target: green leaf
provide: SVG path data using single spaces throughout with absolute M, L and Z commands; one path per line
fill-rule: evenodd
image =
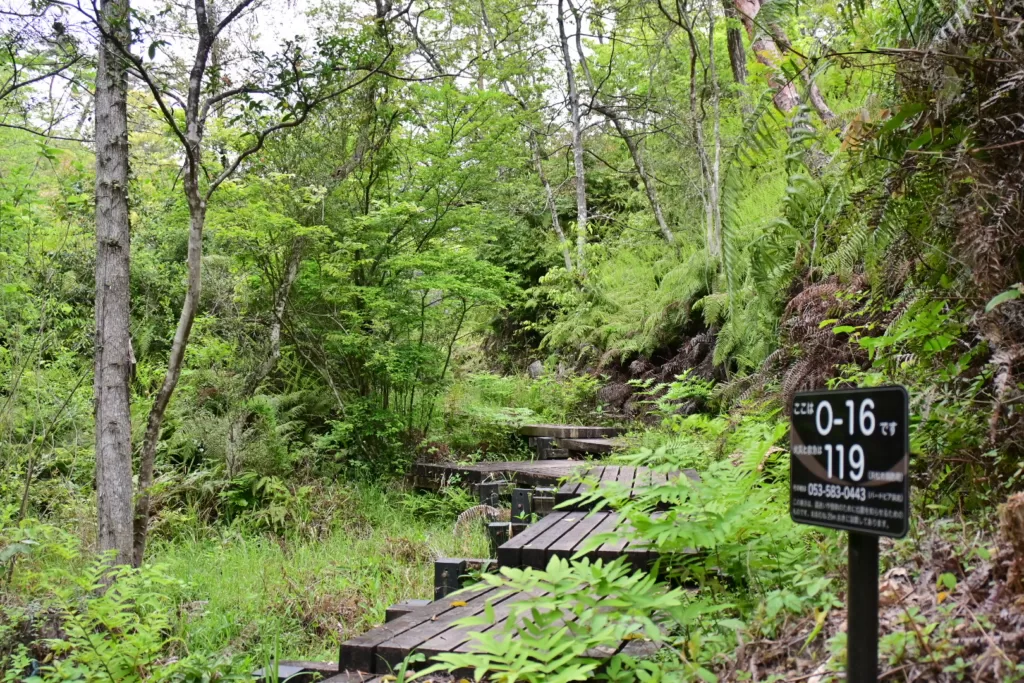
M 1018 298 L 1022 295 L 1019 283 L 1015 288 L 1007 290 L 995 296 L 986 304 L 985 311 L 987 313 L 1004 303 Z
M 17 555 L 22 554 L 26 554 L 30 551 L 32 546 L 37 544 L 35 541 L 27 540 L 20 542 L 14 543 L 7 546 L 0 550 L 0 562 L 5 562 Z

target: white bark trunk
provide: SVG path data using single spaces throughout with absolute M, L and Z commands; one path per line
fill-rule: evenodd
M 582 44 L 579 13 L 573 7 L 577 25 L 575 36 L 575 45 L 590 92 L 590 107 L 604 116 L 612 122 L 616 130 L 626 145 L 637 172 L 640 177 L 660 231 L 665 239 L 670 244 L 675 244 L 674 236 L 665 219 L 653 180 L 648 173 L 643 160 L 642 151 L 635 139 L 629 132 L 618 113 L 611 107 L 603 105 L 599 99 L 600 94 L 591 73 Z
M 552 226 L 557 236 L 563 254 L 566 270 L 571 273 L 573 269 L 570 247 L 560 223 L 554 192 L 543 169 L 541 149 L 539 141 L 535 132 L 531 130 L 530 137 L 530 145 L 538 175 L 545 191 L 546 204 L 552 219 Z
M 584 153 L 579 95 L 573 65 L 569 51 L 568 38 L 565 28 L 564 1 L 559 0 L 557 19 L 561 49 L 566 75 L 571 117 L 573 154 L 576 188 L 577 210 L 577 254 L 576 259 L 578 272 L 582 276 L 586 277 L 585 254 L 588 214 L 585 180 Z M 575 28 L 579 32 L 579 25 Z
M 99 19 L 102 32 L 96 81 L 95 109 L 96 181 L 96 233 L 97 245 L 95 309 L 96 319 L 94 367 L 96 479 L 98 522 L 98 548 L 101 552 L 116 551 L 115 563 L 129 563 L 132 557 L 132 460 L 130 400 L 131 357 L 129 324 L 130 308 L 129 273 L 130 251 L 130 224 L 128 200 L 129 167 L 127 113 L 127 68 L 117 44 L 127 47 L 130 37 L 128 0 L 101 0 Z
M 245 383 L 239 402 L 240 406 L 229 427 L 226 457 L 229 477 L 233 477 L 238 471 L 238 453 L 244 434 L 245 423 L 248 419 L 250 412 L 245 403 L 253 396 L 261 384 L 273 371 L 281 356 L 281 334 L 283 319 L 291 290 L 298 273 L 302 258 L 303 245 L 300 241 L 294 245 L 286 263 L 284 275 L 276 291 L 268 342 L 267 357 L 250 374 Z

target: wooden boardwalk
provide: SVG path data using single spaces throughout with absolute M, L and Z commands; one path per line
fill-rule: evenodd
M 495 607 L 496 624 L 488 628 L 501 628 L 508 616 L 509 608 L 516 596 L 512 595 L 498 597 L 499 589 L 486 588 L 466 590 L 446 597 L 342 643 L 340 651 L 340 668 L 344 671 L 366 671 L 378 674 L 389 674 L 411 653 L 418 652 L 430 657 L 445 652 L 467 652 L 470 646 L 469 629 L 453 626 L 458 619 L 482 614 L 488 602 Z M 475 627 L 475 631 L 484 631 L 485 627 Z
M 449 596 L 342 643 L 340 650 L 340 671 L 352 676 L 364 671 L 375 675 L 388 674 L 396 668 L 412 653 L 423 654 L 427 661 L 417 664 L 412 668 L 426 668 L 433 658 L 443 653 L 471 653 L 476 644 L 470 633 L 499 633 L 505 630 L 516 603 L 534 595 L 529 593 L 507 594 L 500 589 L 483 587 L 469 589 Z M 628 640 L 606 651 L 589 652 L 588 656 L 604 658 L 623 650 L 635 655 L 650 654 L 651 643 L 640 640 Z M 494 620 L 493 624 L 468 627 L 455 626 L 455 622 L 466 617 L 482 615 L 488 604 L 494 609 Z M 571 621 L 575 616 L 570 613 L 565 615 L 566 621 Z M 519 637 L 513 631 L 512 638 Z M 337 683 L 349 683 L 339 679 Z
M 556 492 L 555 503 L 563 509 L 569 501 L 588 492 L 594 483 L 599 487 L 613 484 L 621 487 L 628 491 L 628 498 L 632 498 L 640 492 L 649 487 L 665 484 L 680 476 L 685 476 L 694 481 L 699 481 L 699 475 L 695 470 L 689 469 L 674 473 L 657 472 L 645 467 L 625 466 L 591 466 L 583 475 L 585 481 L 575 480 L 562 484 Z
M 607 454 L 624 447 L 626 442 L 623 440 L 611 438 L 560 438 L 555 440 L 556 447 L 563 449 L 571 453 Z
M 552 557 L 571 558 L 596 536 L 614 532 L 618 536 L 615 540 L 606 542 L 585 554 L 588 558 L 609 561 L 625 555 L 635 568 L 645 569 L 652 565 L 658 556 L 657 552 L 649 548 L 645 542 L 634 538 L 629 524 L 614 512 L 588 513 L 577 511 L 573 512 L 556 512 L 546 516 L 498 548 L 497 557 L 499 566 L 545 568 Z
M 509 461 L 486 462 L 471 464 L 443 463 L 417 463 L 413 466 L 412 475 L 415 487 L 436 490 L 456 477 L 463 484 L 476 484 L 489 481 L 508 480 L 525 487 L 550 486 L 569 476 L 581 466 L 589 465 L 583 460 L 563 460 Z
M 559 425 L 553 424 L 535 424 L 521 426 L 517 432 L 524 437 L 544 437 L 558 439 L 570 439 L 607 438 L 617 436 L 625 432 L 622 427 L 595 426 Z
M 647 569 L 658 559 L 658 553 L 633 534 L 629 522 L 613 511 L 592 512 L 564 509 L 569 501 L 589 491 L 592 486 L 616 485 L 625 488 L 629 497 L 682 476 L 700 480 L 695 470 L 662 474 L 644 467 L 599 465 L 586 461 L 561 458 L 526 461 L 461 464 L 420 462 L 414 465 L 412 475 L 415 487 L 437 489 L 456 479 L 465 485 L 507 486 L 501 482 L 513 482 L 517 489 L 549 488 L 549 493 L 536 494 L 549 510 L 552 500 L 564 508 L 548 514 L 497 548 L 498 566 L 545 568 L 552 557 L 572 558 L 598 535 L 610 534 L 610 538 L 582 556 L 609 561 L 625 556 L 634 568 Z M 533 593 L 506 593 L 501 589 L 479 586 L 454 593 L 430 603 L 400 605 L 394 610 L 395 618 L 341 644 L 338 665 L 303 662 L 281 662 L 278 675 L 300 683 L 323 677 L 324 683 L 381 683 L 413 653 L 424 654 L 426 661 L 413 667 L 423 669 L 442 653 L 470 653 L 476 644 L 473 633 L 507 631 L 517 602 L 530 598 Z M 559 452 L 604 454 L 622 446 L 616 438 L 624 430 L 614 427 L 584 427 L 569 425 L 527 425 L 519 433 L 532 439 L 540 452 L 541 441 L 549 453 L 554 446 Z M 634 639 L 586 655 L 604 658 L 621 651 L 637 656 L 651 656 L 651 643 Z M 495 622 L 471 627 L 455 626 L 461 619 L 480 615 L 492 608 Z M 518 496 L 526 501 L 524 509 L 529 514 L 530 491 L 513 491 L 513 508 Z M 262 682 L 270 679 L 258 672 L 256 679 Z M 567 623 L 574 618 L 570 612 L 564 616 Z

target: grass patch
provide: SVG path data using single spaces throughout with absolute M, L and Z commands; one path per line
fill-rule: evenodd
M 408 598 L 432 598 L 433 589 L 433 560 L 446 556 L 487 557 L 487 539 L 481 528 L 456 539 L 452 520 L 416 514 L 398 491 L 365 487 L 352 490 L 354 506 L 337 518 L 326 538 L 293 540 L 226 531 L 221 538 L 168 543 L 154 549 L 152 561 L 166 565 L 169 574 L 190 586 L 179 602 L 183 614 L 180 637 L 188 650 L 221 651 L 250 655 L 258 661 L 275 653 L 286 659 L 330 659 L 337 656 L 339 642 L 382 623 L 386 607 Z

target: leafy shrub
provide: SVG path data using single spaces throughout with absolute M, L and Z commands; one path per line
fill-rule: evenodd
M 402 507 L 412 516 L 430 521 L 452 521 L 461 513 L 478 503 L 469 492 L 457 482 L 451 482 L 436 493 L 408 493 L 402 494 L 401 501 Z
M 524 375 L 501 376 L 485 372 L 476 372 L 460 377 L 450 389 L 446 397 L 444 413 L 443 438 L 456 452 L 469 453 L 476 451 L 508 455 L 522 449 L 523 444 L 514 434 L 522 424 L 530 422 L 547 422 L 562 423 L 588 419 L 588 412 L 593 409 L 599 380 L 589 375 L 569 375 L 560 379 L 548 373 L 534 380 Z
M 176 635 L 179 627 L 178 597 L 186 585 L 170 576 L 162 566 L 146 565 L 138 569 L 127 567 L 112 569 L 106 558 L 97 558 L 83 565 L 78 540 L 48 525 L 23 523 L 16 534 L 21 540 L 7 545 L 8 549 L 20 544 L 29 548 L 13 576 L 15 580 L 15 600 L 6 599 L 0 618 L 0 664 L 4 682 L 50 683 L 60 681 L 87 681 L 101 683 L 131 683 L 137 681 L 171 681 L 248 680 L 249 661 L 204 653 L 183 653 Z

